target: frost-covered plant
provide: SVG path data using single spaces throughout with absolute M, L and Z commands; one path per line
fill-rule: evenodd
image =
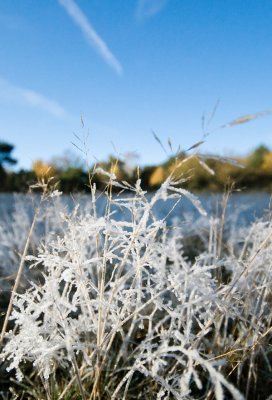
M 64 212 L 65 208 L 61 201 L 60 197 L 55 194 L 48 194 L 48 195 L 39 206 L 41 195 L 31 193 L 26 195 L 15 194 L 8 200 L 13 204 L 12 211 L 4 216 L 0 223 L 0 266 L 1 276 L 11 275 L 16 273 L 21 256 L 23 252 L 27 236 L 28 236 L 35 213 L 38 207 L 40 208 L 30 240 L 29 251 L 35 253 L 40 242 L 44 242 L 50 239 L 50 237 L 56 233 L 60 233 L 66 228 L 60 217 L 60 211 Z
M 271 311 L 272 301 L 272 224 L 270 219 L 262 219 L 253 223 L 246 233 L 244 229 L 231 237 L 229 246 L 232 250 L 230 255 L 225 258 L 225 266 L 228 276 L 228 285 L 226 285 L 226 299 L 233 304 L 236 313 L 236 317 L 232 321 L 225 319 L 225 334 L 221 336 L 229 342 L 228 347 L 235 356 L 233 361 L 237 361 L 237 373 L 238 383 L 242 378 L 243 372 L 246 368 L 247 373 L 246 382 L 246 397 L 252 390 L 252 381 L 259 385 L 262 378 L 260 372 L 260 366 L 271 372 L 271 351 L 269 343 L 271 341 L 272 325 L 272 315 Z M 226 329 L 228 325 L 234 326 L 227 336 Z M 258 393 L 258 388 L 254 388 Z
M 109 180 L 105 213 L 101 216 L 96 213 L 97 195 L 94 184 L 92 188 L 92 213 L 82 213 L 79 206 L 70 214 L 60 215 L 67 228 L 62 234 L 53 236 L 41 245 L 38 254 L 27 257 L 33 269 L 41 264 L 43 271 L 43 280 L 39 283 L 32 282 L 30 287 L 25 293 L 16 295 L 11 318 L 15 324 L 15 330 L 7 332 L 5 345 L 1 357 L 9 363 L 8 370 L 15 369 L 18 381 L 24 378 L 24 362 L 30 362 L 41 377 L 48 393 L 50 389 L 46 382 L 61 369 L 71 376 L 72 382 L 77 380 L 83 398 L 127 399 L 139 382 L 148 384 L 138 389 L 138 398 L 146 398 L 151 392 L 159 399 L 194 399 L 200 396 L 210 396 L 212 392 L 217 400 L 223 399 L 226 392 L 236 399 L 244 398 L 224 376 L 224 358 L 217 358 L 211 347 L 222 319 L 240 318 L 241 312 L 237 312 L 232 301 L 239 289 L 235 285 L 235 291 L 217 280 L 217 271 L 222 265 L 207 252 L 190 263 L 183 254 L 182 241 L 179 230 L 169 230 L 164 218 L 157 220 L 153 212 L 156 203 L 171 198 L 178 202 L 182 196 L 187 196 L 201 214 L 206 215 L 198 199 L 181 187 L 169 177 L 152 197 L 147 197 L 139 179 L 134 187 L 125 182 L 117 182 L 115 176 L 99 169 L 98 172 L 106 174 Z M 113 186 L 129 191 L 131 195 L 112 197 Z M 123 220 L 114 219 L 116 208 L 124 209 L 129 217 Z M 241 296 L 239 308 L 243 300 Z

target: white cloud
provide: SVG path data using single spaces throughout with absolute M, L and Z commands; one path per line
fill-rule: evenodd
M 34 107 L 39 109 L 45 111 L 50 114 L 57 117 L 62 117 L 66 115 L 64 108 L 57 102 L 42 95 L 32 90 L 25 88 L 20 87 L 15 85 L 4 79 L 0 78 L 0 98 L 25 105 Z
M 79 27 L 86 37 L 88 41 L 97 51 L 106 62 L 120 75 L 122 74 L 123 70 L 122 66 L 115 56 L 112 53 L 104 41 L 98 34 L 92 26 L 85 15 L 73 0 L 58 0 L 59 2 L 64 8 L 74 21 Z
M 142 19 L 149 18 L 157 14 L 162 11 L 162 10 L 165 6 L 168 0 L 138 0 L 137 9 L 137 15 L 139 19 Z

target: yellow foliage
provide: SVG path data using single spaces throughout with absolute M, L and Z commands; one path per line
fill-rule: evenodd
M 160 185 L 165 179 L 165 172 L 163 168 L 163 167 L 159 166 L 161 167 L 157 167 L 153 173 L 151 175 L 149 180 L 149 184 L 151 187 L 154 186 Z
M 110 171 L 111 173 L 115 174 L 115 175 L 118 181 L 119 180 L 124 179 L 123 174 L 117 162 L 113 163 L 115 164 L 112 164 Z
M 206 174 L 206 173 L 200 165 L 199 165 L 197 157 L 193 157 L 185 159 L 181 160 L 177 160 L 179 161 L 172 163 L 169 168 L 169 171 L 175 179 L 181 179 L 179 178 L 184 177 L 189 178 L 187 177 L 191 175 L 195 176 L 198 175 Z
M 37 177 L 40 178 L 46 177 L 50 177 L 54 176 L 55 172 L 55 170 L 51 165 L 46 163 L 41 160 L 35 160 L 32 165 L 32 169 Z
M 217 180 L 223 184 L 223 185 L 228 182 L 229 179 L 233 180 L 233 175 L 234 177 L 237 170 L 237 167 L 233 166 L 234 165 L 228 164 L 218 163 L 216 170 L 216 176 Z
M 268 152 L 270 153 L 266 153 L 263 157 L 263 162 L 261 166 L 261 170 L 266 173 L 272 173 L 272 152 Z

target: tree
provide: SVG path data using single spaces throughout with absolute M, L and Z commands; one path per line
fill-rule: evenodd
M 260 168 L 263 163 L 264 159 L 264 156 L 269 153 L 269 150 L 266 146 L 262 145 L 261 145 L 250 155 L 249 160 L 249 166 L 255 169 L 256 168 Z
M 37 178 L 41 178 L 50 177 L 54 176 L 56 172 L 54 167 L 51 165 L 46 163 L 41 160 L 37 159 L 39 160 L 34 161 L 32 165 L 32 169 L 35 174 Z
M 64 172 L 72 168 L 80 169 L 83 171 L 86 166 L 83 159 L 76 154 L 70 150 L 66 150 L 61 156 L 56 156 L 51 159 L 50 164 L 51 165 L 53 166 L 56 171 L 60 172 Z
M 14 146 L 8 143 L 4 142 L 0 142 L 0 191 L 3 191 L 7 189 L 6 184 L 7 178 L 7 174 L 4 168 L 4 165 L 13 165 L 17 163 L 17 159 L 12 158 L 11 154 L 14 148 Z
M 13 151 L 14 147 L 14 146 L 8 143 L 4 142 L 0 142 L 0 169 L 5 164 L 13 165 L 17 163 L 17 160 L 11 157 L 11 152 Z
M 262 171 L 266 173 L 272 174 L 272 152 L 268 152 L 270 153 L 266 153 L 263 158 L 263 162 L 261 166 Z

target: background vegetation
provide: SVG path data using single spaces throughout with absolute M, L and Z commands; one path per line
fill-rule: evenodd
M 183 186 L 189 190 L 198 191 L 219 192 L 223 190 L 227 181 L 234 182 L 241 188 L 245 190 L 272 191 L 272 150 L 262 144 L 247 156 L 228 159 L 223 159 L 213 155 L 206 155 L 192 154 L 185 164 L 180 163 L 189 155 L 184 152 L 180 152 L 176 155 L 168 158 L 163 164 L 142 167 L 139 171 L 136 167 L 129 165 L 125 159 L 110 156 L 108 160 L 98 164 L 105 170 L 113 172 L 120 181 L 124 180 L 130 183 L 134 182 L 139 173 L 141 178 L 143 189 L 156 190 L 174 169 L 176 174 L 184 176 Z M 15 172 L 10 167 L 18 162 L 11 156 L 14 146 L 8 143 L 0 142 L 0 192 L 26 192 L 31 184 L 38 178 L 53 176 L 57 183 L 58 189 L 65 193 L 89 191 L 88 184 L 88 172 L 85 164 L 71 152 L 67 152 L 62 156 L 54 158 L 48 162 L 38 159 L 33 162 L 31 170 L 21 169 Z M 105 180 L 102 175 L 94 174 L 93 181 L 101 191 L 105 186 Z M 200 159 L 204 159 L 206 164 L 214 173 L 204 168 Z M 92 165 L 90 171 L 96 166 Z

